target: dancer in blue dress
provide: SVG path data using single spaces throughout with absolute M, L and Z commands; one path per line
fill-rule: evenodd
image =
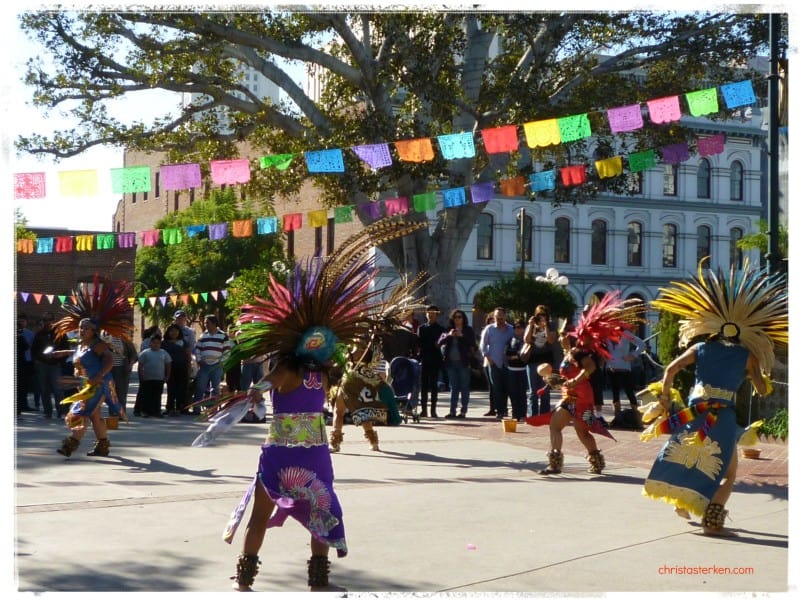
M 130 340 L 132 325 L 130 318 L 130 305 L 127 299 L 130 294 L 131 285 L 124 282 L 115 285 L 100 281 L 99 275 L 95 275 L 92 287 L 82 282 L 73 293 L 72 302 L 62 307 L 68 314 L 53 325 L 58 339 L 77 329 L 78 333 L 77 347 L 74 351 L 64 350 L 52 352 L 57 356 L 64 352 L 73 353 L 76 381 L 83 384 L 79 392 L 65 399 L 61 403 L 71 405 L 65 417 L 65 421 L 72 434 L 65 438 L 57 452 L 68 458 L 77 449 L 90 423 L 96 437 L 95 445 L 88 456 L 108 456 L 110 447 L 106 424 L 101 414 L 102 402 L 106 403 L 111 409 L 110 414 L 125 414 L 118 400 L 112 375 L 113 361 L 110 346 L 99 337 L 101 331 L 123 340 Z
M 765 271 L 751 272 L 746 265 L 743 271 L 732 270 L 728 278 L 711 273 L 705 278 L 701 270 L 691 282 L 674 283 L 674 288 L 662 289 L 662 297 L 651 304 L 655 307 L 681 316 L 680 340 L 684 346 L 700 335 L 708 339 L 694 344 L 665 368 L 659 401 L 667 414 L 673 407 L 671 392 L 675 376 L 684 368 L 695 364 L 695 382 L 688 395 L 688 407 L 672 413 L 658 425 L 656 432 L 671 433 L 670 439 L 661 450 L 644 484 L 643 495 L 674 505 L 677 514 L 685 518 L 691 513 L 702 517 L 703 532 L 708 535 L 733 535 L 723 524 L 729 511 L 724 508 L 732 492 L 737 468 L 736 445 L 741 432 L 736 423 L 735 402 L 737 389 L 748 378 L 758 394 L 768 394 L 769 376 L 774 360 L 774 343 L 788 343 L 788 293 L 784 277 L 770 277 Z

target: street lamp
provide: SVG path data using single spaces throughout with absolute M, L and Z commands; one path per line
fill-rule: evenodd
M 234 271 L 231 276 L 224 282 L 229 286 L 233 284 L 236 278 L 236 274 Z
M 164 291 L 165 295 L 170 296 L 175 295 L 177 294 L 177 290 L 171 285 Z
M 525 252 L 526 248 L 525 237 L 525 214 L 526 212 L 524 207 L 522 207 L 517 215 L 520 224 L 519 233 L 519 245 L 521 264 L 520 271 L 520 275 L 524 277 L 525 271 Z

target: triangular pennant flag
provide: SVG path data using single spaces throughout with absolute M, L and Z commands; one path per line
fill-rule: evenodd
M 39 304 L 42 298 L 43 294 L 41 293 L 33 293 L 34 302 L 37 304 Z
M 27 292 L 20 292 L 20 294 L 23 300 L 23 302 L 27 302 L 29 295 L 29 293 Z
M 228 295 L 228 291 L 226 290 L 221 290 L 221 292 L 223 299 L 227 299 Z
M 190 295 L 191 294 L 188 293 L 180 295 L 180 299 L 182 304 L 187 305 L 190 303 Z
M 167 300 L 168 300 L 166 296 L 159 296 L 158 299 L 162 306 L 163 307 L 165 307 L 167 304 Z
M 209 302 L 208 301 L 208 292 L 201 292 L 200 295 L 205 303 Z
M 214 299 L 216 301 L 218 298 L 218 291 L 216 290 L 214 290 L 210 292 L 212 299 Z
M 151 307 L 155 307 L 156 301 L 159 299 L 156 297 L 149 297 L 148 299 L 151 306 Z
M 198 293 L 193 293 L 190 295 L 193 304 L 197 304 L 199 297 Z
M 66 300 L 66 296 L 64 295 L 60 295 L 58 296 L 60 304 L 64 304 Z
M 48 294 L 47 296 L 46 294 L 46 298 L 50 304 L 53 304 L 53 302 L 55 295 L 52 294 Z
M 147 298 L 145 297 L 141 297 L 139 298 L 138 298 L 140 305 L 143 309 L 145 306 L 145 302 L 146 304 Z

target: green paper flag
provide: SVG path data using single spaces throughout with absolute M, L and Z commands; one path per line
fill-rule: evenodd
M 717 93 L 716 87 L 706 89 L 685 94 L 689 106 L 690 112 L 693 116 L 697 117 L 718 112 L 719 111 Z
M 591 137 L 591 127 L 589 121 L 588 116 L 585 112 L 584 114 L 576 115 L 557 119 L 561 137 L 561 142 L 565 143 L 585 138 Z
M 655 151 L 652 149 L 628 155 L 628 159 L 630 171 L 634 173 L 637 172 L 652 168 L 655 166 Z
M 334 224 L 348 223 L 353 221 L 352 206 L 340 206 L 334 208 Z
M 436 209 L 436 192 L 433 191 L 422 194 L 413 195 L 413 202 L 415 211 L 420 212 L 424 212 Z
M 279 170 L 286 170 L 290 165 L 294 156 L 293 154 L 280 154 L 276 155 L 264 156 L 260 158 L 260 165 L 261 169 L 266 169 L 273 166 Z

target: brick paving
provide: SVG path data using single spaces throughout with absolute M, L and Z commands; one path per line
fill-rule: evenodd
M 536 453 L 536 460 L 545 461 L 544 454 L 549 448 L 549 434 L 546 426 L 535 427 L 518 422 L 516 432 L 504 432 L 502 423 L 491 417 L 482 417 L 488 407 L 479 394 L 474 410 L 471 403 L 467 418 L 462 420 L 422 419 L 421 424 L 430 424 L 445 433 L 526 446 Z M 756 459 L 745 458 L 740 454 L 736 485 L 774 486 L 788 487 L 788 443 L 761 438 L 755 447 L 761 450 L 760 458 Z M 649 469 L 667 438 L 657 438 L 648 442 L 642 442 L 637 431 L 613 429 L 611 433 L 616 438 L 616 442 L 601 436 L 595 436 L 610 468 L 618 464 Z M 585 450 L 570 427 L 564 430 L 564 453 L 574 455 L 585 455 Z M 613 417 L 613 410 L 607 404 L 604 408 L 604 417 L 609 423 Z

